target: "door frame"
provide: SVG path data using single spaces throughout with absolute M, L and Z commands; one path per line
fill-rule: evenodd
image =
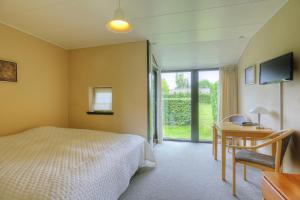
M 155 67 L 153 67 L 153 92 L 154 98 L 153 96 L 154 112 L 154 120 L 153 124 L 154 126 L 153 141 L 154 143 L 158 143 L 158 109 L 159 111 L 158 104 L 158 72 L 159 70 Z
M 212 143 L 212 141 L 204 141 L 199 140 L 199 93 L 198 95 L 199 87 L 199 83 L 198 85 L 199 79 L 199 71 L 216 71 L 220 69 L 220 68 L 216 67 L 218 68 L 214 68 L 196 69 L 198 68 L 193 69 L 181 70 L 162 70 L 161 73 L 167 73 L 186 72 L 190 72 L 191 74 L 191 139 L 189 140 L 185 139 L 167 138 L 163 138 L 164 141 L 180 141 L 184 142 L 203 143 Z
M 160 67 L 157 62 L 152 52 L 152 49 L 151 44 L 148 39 L 146 42 L 147 54 L 147 126 L 148 124 L 147 131 L 147 140 L 150 144 L 152 146 L 156 143 L 158 142 L 157 136 L 158 136 L 159 129 L 158 124 L 158 110 L 159 112 L 158 103 L 158 73 L 160 73 Z

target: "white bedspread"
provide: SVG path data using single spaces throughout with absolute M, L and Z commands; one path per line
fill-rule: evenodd
M 88 200 L 116 200 L 125 191 L 129 184 L 130 179 L 139 167 L 143 167 L 148 163 L 154 163 L 154 158 L 149 146 L 142 137 L 128 134 L 116 134 L 107 132 L 75 129 L 67 129 L 52 127 L 41 127 L 26 131 L 16 135 L 0 137 L 0 199 L 3 200 L 33 200 L 64 199 L 73 200 L 77 199 Z

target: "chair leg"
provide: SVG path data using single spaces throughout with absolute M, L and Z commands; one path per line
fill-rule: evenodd
M 229 139 L 226 141 L 228 141 L 228 145 L 234 145 L 234 138 Z M 227 152 L 230 153 L 230 147 L 227 147 Z
M 247 169 L 245 163 L 244 166 L 244 180 L 247 181 Z
M 233 136 L 231 140 L 231 145 L 235 145 L 235 138 Z
M 255 138 L 252 138 L 251 141 L 251 146 L 255 146 L 256 145 L 256 141 Z M 256 149 L 252 150 L 255 152 L 256 152 Z
M 232 165 L 233 169 L 232 174 L 232 193 L 235 197 L 236 195 L 236 168 L 235 153 L 235 148 L 232 148 L 232 157 L 233 155 L 232 160 Z
M 229 154 L 230 150 L 229 152 L 230 146 L 229 148 L 230 142 L 230 140 L 227 140 L 228 148 L 227 146 L 227 151 Z
M 244 180 L 247 181 L 247 168 L 245 164 L 244 167 Z M 246 138 L 243 138 L 243 145 L 246 146 L 247 145 L 246 140 Z

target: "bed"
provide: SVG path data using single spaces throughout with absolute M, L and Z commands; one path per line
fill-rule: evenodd
M 40 127 L 25 131 L 15 135 L 0 137 L 0 199 L 11 200 L 17 199 L 21 200 L 25 199 L 36 200 L 61 199 L 72 200 L 78 199 L 91 200 L 116 200 L 125 191 L 129 184 L 131 178 L 138 169 L 146 166 L 152 167 L 156 164 L 151 150 L 149 146 L 142 137 L 129 134 L 121 134 L 99 131 L 60 128 L 54 127 Z

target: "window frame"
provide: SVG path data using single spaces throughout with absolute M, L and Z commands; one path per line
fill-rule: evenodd
M 113 91 L 112 87 L 104 86 L 98 86 L 94 87 L 90 87 L 89 90 L 89 112 L 88 110 L 87 114 L 96 115 L 113 115 L 113 106 L 112 108 L 113 102 Z M 98 89 L 110 89 L 111 91 L 112 98 L 111 99 L 111 110 L 94 110 L 95 101 L 96 91 Z

